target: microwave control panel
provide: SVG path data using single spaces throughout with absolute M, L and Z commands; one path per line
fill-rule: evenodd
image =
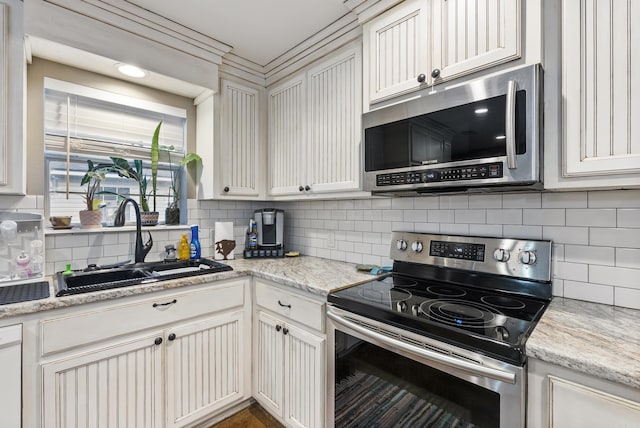
M 461 167 L 452 168 L 430 169 L 422 171 L 399 172 L 379 174 L 376 177 L 376 186 L 382 186 L 422 183 L 445 182 L 450 182 L 468 180 L 494 178 L 503 178 L 503 167 L 502 163 L 489 163 L 491 164 L 469 165 Z

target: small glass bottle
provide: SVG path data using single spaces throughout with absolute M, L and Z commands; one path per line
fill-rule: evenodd
M 201 245 L 198 236 L 198 226 L 194 224 L 191 228 L 191 234 L 190 255 L 190 259 L 194 260 L 201 258 Z
M 182 234 L 181 240 L 178 246 L 178 259 L 181 260 L 189 260 L 190 256 L 190 246 L 188 241 L 187 240 L 186 234 Z

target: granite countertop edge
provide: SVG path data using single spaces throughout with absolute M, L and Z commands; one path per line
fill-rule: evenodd
M 639 310 L 571 299 L 556 297 L 552 301 L 526 343 L 526 353 L 529 357 L 634 388 L 640 389 L 640 316 Z

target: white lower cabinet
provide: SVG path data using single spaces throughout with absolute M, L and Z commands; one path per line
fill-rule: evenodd
M 43 322 L 43 332 L 57 335 L 57 329 L 67 328 L 70 322 L 77 323 L 78 331 L 98 331 L 106 337 L 109 331 L 92 324 L 115 325 L 114 332 L 118 332 L 122 315 L 135 308 L 139 310 L 136 319 L 138 329 L 127 334 L 108 337 L 84 347 L 80 346 L 49 354 L 42 362 L 43 392 L 42 426 L 48 428 L 101 427 L 185 427 L 212 417 L 220 410 L 250 398 L 250 365 L 248 335 L 250 308 L 244 305 L 244 294 L 249 280 L 243 279 L 174 294 L 164 294 L 156 299 L 131 302 L 121 301 L 79 314 L 71 313 Z M 199 307 L 189 304 L 202 299 L 211 303 L 211 313 L 199 314 Z M 190 307 L 193 313 L 176 320 L 178 313 L 189 313 Z M 220 301 L 227 302 L 227 307 L 220 308 Z M 163 324 L 163 318 L 171 322 Z
M 640 427 L 640 390 L 630 388 L 557 366 L 531 359 L 529 365 L 528 408 L 528 428 L 590 428 L 613 427 Z
M 306 311 L 298 318 L 296 312 L 299 306 L 307 304 L 322 310 L 322 304 L 268 285 L 260 281 L 256 285 L 256 302 L 258 306 L 254 314 L 254 370 L 253 395 L 258 402 L 288 427 L 323 427 L 326 392 L 325 371 L 325 347 L 326 337 L 322 332 L 297 325 L 315 311 Z M 322 325 L 321 319 L 316 320 Z M 271 304 L 277 302 L 277 307 Z

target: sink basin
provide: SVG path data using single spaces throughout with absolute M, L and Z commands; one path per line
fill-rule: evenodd
M 127 264 L 116 268 L 73 271 L 70 275 L 59 271 L 56 275 L 56 296 L 62 296 L 123 287 L 145 283 L 175 279 L 186 277 L 232 270 L 230 266 L 208 259 L 198 259 L 196 260 L 186 260 L 147 262 L 132 264 Z

